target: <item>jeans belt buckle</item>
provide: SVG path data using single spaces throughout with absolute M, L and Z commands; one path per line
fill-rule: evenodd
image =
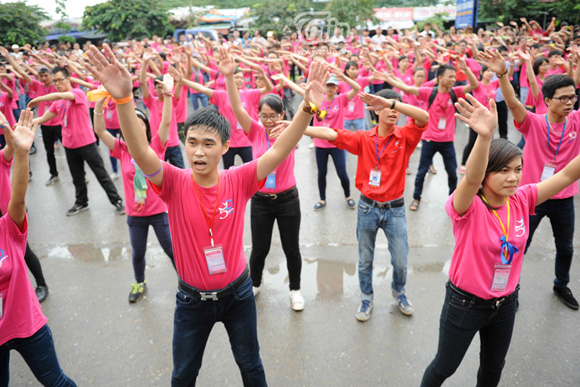
M 496 308 L 500 306 L 501 306 L 501 304 L 507 299 L 504 297 L 502 298 L 497 300 L 495 304 Z
M 272 200 L 276 200 L 278 197 L 278 195 L 276 194 L 269 194 L 269 198 Z
M 199 292 L 200 296 L 202 301 L 206 301 L 209 300 L 216 301 L 218 300 L 217 293 L 218 292 Z

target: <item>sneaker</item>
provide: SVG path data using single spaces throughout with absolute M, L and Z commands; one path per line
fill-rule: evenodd
M 295 311 L 302 311 L 304 308 L 304 299 L 301 294 L 299 290 L 292 290 L 290 292 L 291 308 Z
M 45 184 L 46 186 L 50 186 L 60 181 L 59 176 L 51 176 L 51 178 L 47 180 Z
M 29 155 L 34 155 L 37 151 L 35 144 L 33 143 L 29 151 Z
M 365 300 L 363 300 L 355 316 L 358 321 L 364 322 L 369 320 L 373 309 L 373 305 L 371 301 Z
M 119 179 L 119 175 L 115 172 L 113 172 L 110 176 L 110 177 L 112 180 L 116 180 Z
M 565 305 L 574 310 L 578 310 L 579 309 L 579 305 L 577 301 L 574 297 L 571 291 L 568 287 L 554 287 L 553 290 L 556 295 L 560 298 Z
M 88 209 L 89 207 L 88 203 L 84 205 L 80 205 L 76 204 L 71 208 L 67 211 L 66 215 L 68 216 L 72 216 L 77 214 Z
M 146 291 L 147 289 L 146 281 L 142 281 L 144 282 L 137 283 L 133 283 L 131 286 L 132 288 L 128 298 L 130 303 L 134 303 L 139 300 Z
M 122 201 L 120 200 L 115 204 L 114 204 L 116 208 L 116 212 L 120 215 L 125 215 L 125 208 Z
M 35 290 L 39 303 L 42 303 L 46 298 L 48 294 L 48 287 L 45 285 L 40 285 L 42 286 L 38 286 Z
M 262 287 L 257 287 L 253 286 L 253 291 L 254 297 L 257 297 L 259 295 L 261 288 Z
M 314 142 L 311 142 L 308 147 L 310 149 L 314 149 L 315 145 Z
M 323 202 L 320 201 L 315 204 L 314 209 L 316 211 L 318 211 L 324 208 L 326 204 L 327 203 Z
M 404 293 L 397 296 L 397 295 L 393 293 L 393 297 L 397 299 L 399 309 L 403 314 L 408 316 L 412 315 L 414 311 L 414 307 L 412 305 L 408 300 L 405 294 Z
M 459 170 L 458 170 L 460 174 L 465 174 L 466 170 L 466 167 L 463 165 L 462 164 L 459 168 Z
M 346 201 L 347 202 L 347 206 L 351 209 L 355 209 L 356 205 L 355 201 L 351 198 Z

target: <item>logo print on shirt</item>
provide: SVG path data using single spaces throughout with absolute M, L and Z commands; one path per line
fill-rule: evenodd
M 524 223 L 524 219 L 522 216 L 521 220 L 517 221 L 516 222 L 515 231 L 516 229 L 516 237 L 521 237 L 525 235 L 526 231 L 526 229 Z
M 573 141 L 575 140 L 577 136 L 577 132 L 575 131 L 574 131 L 569 134 L 570 140 L 568 141 Z
M 223 208 L 220 207 L 219 209 L 220 213 L 220 219 L 224 219 L 228 217 L 227 216 L 234 212 L 235 209 L 233 207 L 233 202 L 230 198 L 223 203 Z
M 3 263 L 9 259 L 11 258 L 5 254 L 4 250 L 0 249 L 0 268 L 1 268 Z

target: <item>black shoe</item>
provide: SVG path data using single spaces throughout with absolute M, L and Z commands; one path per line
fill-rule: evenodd
M 578 310 L 579 309 L 579 305 L 577 301 L 574 297 L 571 291 L 568 287 L 554 287 L 553 289 L 555 294 L 560 298 L 565 305 L 574 310 Z
M 77 214 L 88 209 L 89 207 L 88 203 L 84 205 L 80 205 L 76 204 L 71 208 L 67 211 L 66 215 L 68 216 L 72 216 Z
M 48 294 L 48 287 L 45 285 L 41 285 L 36 288 L 35 292 L 37 296 L 39 303 L 42 303 L 46 298 Z
M 125 215 L 125 209 L 122 201 L 120 200 L 115 204 L 114 204 L 116 208 L 117 213 L 120 215 Z

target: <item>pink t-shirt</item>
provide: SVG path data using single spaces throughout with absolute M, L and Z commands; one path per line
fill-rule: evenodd
M 28 270 L 24 258 L 28 228 L 27 220 L 25 219 L 22 232 L 7 213 L 0 218 L 0 290 L 3 294 L 3 317 L 0 321 L 0 345 L 16 338 L 26 338 L 31 336 L 47 323 L 47 318 L 43 315 L 36 295 L 28 276 Z
M 150 111 L 149 119 L 152 137 L 157 135 L 162 118 L 163 106 L 163 101 L 155 97 L 151 94 L 149 94 L 149 98 L 144 100 L 144 104 Z M 175 108 L 171 110 L 171 118 L 167 147 L 174 147 L 180 145 L 180 141 L 179 136 L 177 130 L 177 125 L 176 112 Z
M 275 175 L 275 188 L 266 188 L 266 185 L 258 190 L 263 193 L 279 193 L 288 190 L 296 185 L 296 181 L 294 173 L 295 157 L 295 147 L 290 154 L 273 172 Z M 265 128 L 258 122 L 252 119 L 252 123 L 248 137 L 252 144 L 253 159 L 255 160 L 260 157 L 275 143 L 276 139 L 269 139 Z
M 482 82 L 478 82 L 478 86 L 476 89 L 472 90 L 472 94 L 475 99 L 481 103 L 488 109 L 490 108 L 489 104 L 489 100 L 492 99 L 495 101 L 496 91 L 499 86 L 499 80 L 497 79 L 493 81 L 488 85 L 486 85 Z
M 168 206 L 169 223 L 173 242 L 175 262 L 180 278 L 190 285 L 201 290 L 216 290 L 226 287 L 241 275 L 247 264 L 243 248 L 244 217 L 248 200 L 257 192 L 259 185 L 257 178 L 257 159 L 241 166 L 220 171 L 220 183 L 209 188 L 199 186 L 195 189 L 191 169 L 179 169 L 163 161 L 163 181 L 161 189 L 150 184 Z M 221 245 L 227 272 L 210 275 L 203 248 L 211 246 L 208 224 L 205 213 L 212 219 L 217 198 L 218 202 L 212 229 L 215 246 Z
M 512 265 L 505 291 L 491 291 L 496 264 L 502 264 L 501 255 L 501 238 L 504 234 L 498 220 L 492 211 L 487 208 L 481 198 L 476 196 L 468 210 L 463 216 L 459 216 L 452 205 L 455 192 L 449 197 L 445 207 L 447 212 L 451 219 L 454 237 L 456 242 L 449 272 L 450 279 L 453 284 L 463 290 L 484 299 L 489 299 L 507 296 L 515 290 L 519 282 L 524 253 L 527 240 L 529 236 L 529 215 L 533 215 L 537 200 L 537 188 L 535 184 L 520 186 L 513 197 L 509 197 L 510 213 L 510 223 L 508 232 L 509 242 L 517 248 L 518 252 L 513 254 Z M 507 204 L 496 211 L 503 224 L 507 228 Z
M 423 139 L 438 142 L 450 142 L 455 140 L 455 128 L 456 127 L 455 110 L 449 93 L 442 93 L 438 92 L 429 110 L 429 119 L 428 128 L 423 135 Z M 428 103 L 433 88 L 420 87 L 418 98 Z M 453 88 L 457 99 L 464 97 L 463 90 L 464 86 L 458 86 Z M 440 126 L 444 129 L 439 129 Z
M 4 150 L 2 149 L 0 152 L 0 210 L 2 214 L 6 214 L 11 194 L 11 186 L 10 173 L 12 164 L 12 160 L 6 161 L 3 154 Z
M 344 113 L 344 120 L 351 120 L 360 119 L 365 117 L 364 103 L 362 102 L 357 94 L 348 102 L 346 111 Z M 339 84 L 338 91 L 341 95 L 346 94 L 352 89 L 348 83 L 342 80 Z M 369 77 L 357 77 L 356 82 L 360 85 L 362 90 L 369 85 Z
M 7 92 L 0 90 L 0 111 L 6 118 L 10 127 L 13 127 L 16 123 L 12 107 L 12 102 Z M 3 130 L 0 128 L 0 134 L 3 134 Z
M 82 90 L 78 89 L 74 89 L 70 91 L 74 96 L 75 100 L 58 100 L 53 102 L 50 107 L 49 111 L 58 115 L 62 115 L 63 119 L 62 130 L 62 143 L 65 148 L 74 149 L 82 147 L 96 142 L 96 140 L 90 120 L 88 109 L 88 101 L 86 96 Z
M 168 211 L 165 203 L 150 189 L 147 190 L 147 196 L 143 204 L 135 203 L 134 179 L 135 175 L 135 165 L 126 145 L 125 142 L 115 138 L 115 145 L 114 150 L 110 151 L 110 155 L 120 160 L 123 179 L 123 184 L 125 199 L 125 208 L 127 215 L 137 217 L 144 217 L 158 214 Z M 158 136 L 154 136 L 151 141 L 150 146 L 162 161 L 164 158 L 166 147 L 161 144 Z
M 529 87 L 529 82 L 527 76 L 527 62 L 524 61 L 521 65 L 520 68 L 520 87 Z
M 107 104 L 104 108 L 104 115 L 105 127 L 108 129 L 120 129 L 120 125 L 116 109 L 116 105 L 112 99 L 110 99 Z
M 538 85 L 539 91 L 537 96 L 535 98 L 530 87 L 530 90 L 528 96 L 525 102 L 525 105 L 527 109 L 535 108 L 535 114 L 543 114 L 547 113 L 548 109 L 545 103 L 542 91 L 541 90 L 543 85 L 543 81 L 541 81 L 536 75 L 536 81 Z
M 323 120 L 319 122 L 315 117 L 313 120 L 315 128 L 320 126 L 338 129 L 344 129 L 344 114 L 347 109 L 349 100 L 347 94 L 341 94 L 335 96 L 332 102 L 328 102 L 325 95 L 321 108 L 321 109 L 326 111 L 327 113 Z M 315 146 L 319 148 L 336 148 L 328 141 L 315 138 L 314 141 Z
M 428 101 L 426 101 L 419 99 L 419 97 L 412 94 L 406 93 L 402 93 L 402 96 L 403 102 L 415 107 L 417 107 L 423 110 L 427 111 Z M 412 118 L 408 116 L 406 118 L 406 122 L 411 122 Z
M 49 94 L 57 92 L 56 88 L 52 84 L 48 87 L 36 80 L 33 80 L 33 84 L 29 88 L 32 98 L 35 98 Z M 42 117 L 44 115 L 45 111 L 49 109 L 51 102 L 42 101 L 38 106 L 38 117 Z M 55 126 L 62 125 L 63 118 L 61 116 L 57 116 L 51 120 L 44 123 L 43 126 Z
M 566 74 L 567 71 L 565 67 L 564 66 L 560 66 L 555 68 L 551 68 L 546 72 L 545 76 L 547 77 L 551 75 L 560 74 Z
M 215 90 L 210 102 L 218 107 L 218 111 L 230 122 L 231 126 L 230 147 L 234 148 L 247 147 L 252 145 L 241 127 L 238 123 L 237 119 L 233 111 L 226 91 L 220 90 Z M 257 106 L 261 97 L 260 89 L 244 89 L 240 91 L 240 97 L 243 108 L 249 113 L 252 118 L 257 120 L 257 109 L 249 109 L 249 106 Z
M 540 182 L 542 172 L 546 163 L 552 163 L 561 138 L 563 138 L 555 160 L 556 169 L 556 173 L 562 169 L 580 153 L 580 141 L 578 137 L 580 130 L 580 111 L 574 111 L 568 115 L 565 123 L 553 124 L 552 122 L 549 133 L 549 148 L 548 145 L 546 115 L 541 115 L 528 112 L 521 125 L 514 121 L 515 126 L 523 135 L 526 141 L 526 145 L 523 152 L 523 171 L 521 184 L 530 184 Z M 554 199 L 561 199 L 568 198 L 575 195 L 579 192 L 578 186 L 578 182 L 574 182 L 569 186 L 551 198 Z M 566 126 L 565 131 L 562 136 L 553 132 L 562 133 L 565 124 Z
M 176 98 L 177 96 L 174 97 L 173 102 L 177 123 L 184 123 L 188 116 L 188 112 L 187 107 L 188 109 L 187 99 L 188 87 L 181 87 L 181 94 L 177 100 Z

